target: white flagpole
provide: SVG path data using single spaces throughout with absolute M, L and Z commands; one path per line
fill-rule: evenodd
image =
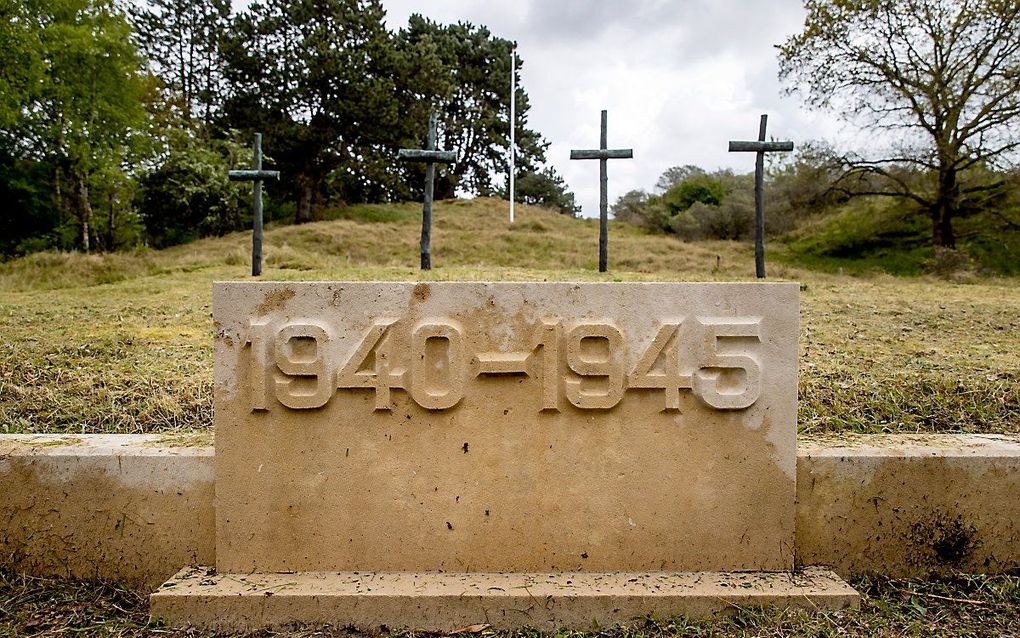
M 515 157 L 516 151 L 515 147 L 516 87 L 516 41 L 511 49 L 511 85 L 510 108 L 510 153 L 509 176 L 509 197 L 510 201 L 509 218 L 510 223 L 513 224 L 515 215 Z

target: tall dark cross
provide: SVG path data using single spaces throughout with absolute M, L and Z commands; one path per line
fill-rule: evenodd
M 431 239 L 432 209 L 434 193 L 435 169 L 435 163 L 453 163 L 456 159 L 456 153 L 452 151 L 446 151 L 436 150 L 438 117 L 437 113 L 433 111 L 430 116 L 428 136 L 428 143 L 425 149 L 398 149 L 398 160 L 409 162 L 426 162 L 426 177 L 420 245 L 421 261 L 421 270 L 431 270 Z
M 279 179 L 280 175 L 279 171 L 262 170 L 262 133 L 255 133 L 253 153 L 253 170 L 230 170 L 228 176 L 231 181 L 252 181 L 254 185 L 253 220 L 252 259 L 252 276 L 259 276 L 262 270 L 263 218 L 262 193 L 262 181 L 268 179 Z
M 633 149 L 607 149 L 607 110 L 601 110 L 601 143 L 599 149 L 591 150 L 571 150 L 570 160 L 600 160 L 600 229 L 599 252 L 599 272 L 606 272 L 608 259 L 608 192 L 607 159 L 633 159 Z
M 765 226 L 764 215 L 763 189 L 764 169 L 764 155 L 768 152 L 788 152 L 794 150 L 794 143 L 789 141 L 781 142 L 766 142 L 767 114 L 761 114 L 758 141 L 729 141 L 729 152 L 753 152 L 757 153 L 755 175 L 755 262 L 757 278 L 762 279 L 766 278 L 764 247 L 764 230 Z

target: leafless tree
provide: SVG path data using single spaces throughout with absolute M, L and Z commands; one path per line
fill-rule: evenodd
M 801 95 L 809 106 L 836 111 L 847 119 L 880 133 L 883 141 L 849 162 L 843 184 L 857 178 L 855 193 L 911 199 L 931 215 L 933 245 L 954 249 L 953 219 L 981 204 L 990 194 L 1003 189 L 1005 172 L 1016 163 L 1020 144 L 1020 0 L 805 0 L 807 15 L 804 30 L 779 46 L 780 74 L 788 92 Z

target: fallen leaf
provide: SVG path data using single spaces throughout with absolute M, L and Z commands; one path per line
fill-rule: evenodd
M 453 635 L 466 633 L 470 634 L 479 633 L 491 627 L 491 624 L 474 624 L 451 631 L 446 635 Z

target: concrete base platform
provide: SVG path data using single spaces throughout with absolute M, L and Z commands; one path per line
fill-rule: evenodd
M 529 627 L 550 631 L 562 628 L 580 629 L 612 625 L 647 616 L 662 618 L 683 614 L 693 619 L 708 619 L 743 607 L 774 606 L 813 609 L 839 609 L 859 606 L 859 594 L 832 572 L 810 568 L 797 573 L 564 573 L 549 574 L 427 573 L 374 573 L 216 574 L 211 568 L 193 567 L 182 570 L 150 597 L 152 615 L 175 625 L 217 630 L 249 630 L 298 623 L 313 625 L 351 626 L 368 631 L 405 628 L 449 632 L 475 624 L 487 624 L 498 629 Z

